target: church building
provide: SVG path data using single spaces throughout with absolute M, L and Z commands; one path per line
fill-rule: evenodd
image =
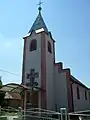
M 71 72 L 69 68 L 64 69 L 63 67 L 63 63 L 61 62 L 56 63 L 55 56 L 55 41 L 57 40 L 54 40 L 52 35 L 45 24 L 45 23 L 41 14 L 41 7 L 38 8 L 39 12 L 38 15 L 35 21 L 32 26 L 27 35 L 23 37 L 24 41 L 23 59 L 22 78 L 22 84 L 26 85 L 26 86 L 30 87 L 31 91 L 27 91 L 26 100 L 26 104 L 28 105 L 31 103 L 33 107 L 37 107 L 41 108 L 55 111 L 59 111 L 61 107 L 62 108 L 67 108 L 67 109 L 69 112 L 86 110 L 90 109 L 90 102 L 88 94 L 89 89 L 72 75 L 71 76 Z

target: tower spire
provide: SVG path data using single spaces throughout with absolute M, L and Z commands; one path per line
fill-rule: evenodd
M 30 30 L 29 29 L 29 33 L 33 31 L 35 31 L 39 29 L 43 28 L 46 33 L 48 33 L 48 30 L 42 17 L 41 12 L 42 9 L 41 6 L 42 3 L 41 0 L 38 2 L 40 3 L 36 5 L 40 6 L 38 7 L 39 13 L 37 17 Z

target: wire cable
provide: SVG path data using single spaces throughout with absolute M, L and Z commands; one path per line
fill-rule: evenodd
M 11 74 L 18 76 L 21 76 L 19 74 L 13 73 L 0 68 L 0 71 Z

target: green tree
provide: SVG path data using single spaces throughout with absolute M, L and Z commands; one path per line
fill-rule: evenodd
M 89 97 L 90 99 L 90 89 L 88 93 Z
M 1 75 L 0 78 L 0 88 L 3 86 L 1 78 Z
M 4 102 L 4 98 L 5 94 L 4 92 L 0 91 L 0 106 L 2 106 Z M 2 83 L 1 76 L 0 78 L 0 89 L 1 89 L 3 85 Z
M 0 88 L 2 88 L 3 84 L 2 86 L 2 81 L 0 79 Z
M 4 99 L 5 93 L 4 92 L 0 92 L 0 105 L 1 107 L 4 103 Z

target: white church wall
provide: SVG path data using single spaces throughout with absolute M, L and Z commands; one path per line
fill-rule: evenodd
M 89 110 L 90 108 L 90 101 L 88 93 L 88 90 L 85 88 L 75 83 L 73 85 L 73 93 L 74 107 L 74 111 L 78 111 Z M 80 93 L 80 99 L 77 99 L 77 86 L 78 86 Z M 87 92 L 87 101 L 85 98 L 85 89 Z
M 55 107 L 59 112 L 60 110 L 60 108 L 67 108 L 68 110 L 68 97 L 67 90 L 67 86 L 66 73 L 64 72 L 59 73 L 57 67 L 55 67 L 55 77 L 54 81 L 55 85 L 54 83 L 55 89 L 54 88 L 55 92 Z
M 53 40 L 51 40 L 49 36 L 47 34 L 45 35 L 46 43 L 46 88 L 47 92 L 46 90 L 47 96 L 47 109 L 54 110 L 54 69 L 53 56 L 54 56 L 53 49 Z M 48 41 L 51 43 L 52 53 L 49 53 L 48 50 Z
M 39 83 L 38 87 L 41 87 L 41 35 L 39 34 L 31 33 L 33 34 L 29 37 L 27 37 L 26 42 L 26 51 L 25 56 L 26 54 L 25 59 L 25 83 L 30 81 L 28 80 L 30 79 L 26 79 L 27 73 L 30 73 L 30 69 L 34 68 L 36 73 L 37 71 L 39 73 L 39 77 L 35 79 L 37 80 L 36 81 Z M 30 51 L 29 48 L 30 47 L 30 43 L 32 39 L 36 39 L 37 41 L 37 49 L 34 51 Z

